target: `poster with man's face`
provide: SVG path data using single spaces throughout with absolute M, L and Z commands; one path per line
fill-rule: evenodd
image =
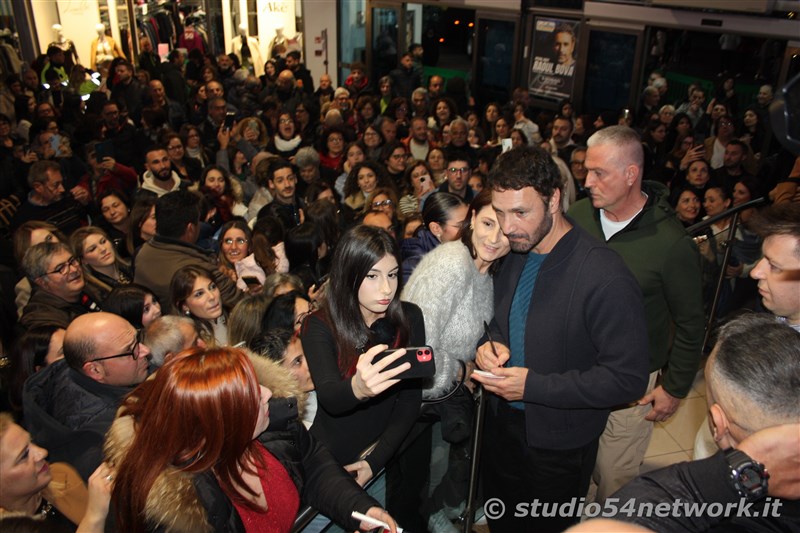
M 533 51 L 531 63 L 529 90 L 531 94 L 538 97 L 558 100 L 571 97 L 572 93 L 576 63 L 575 55 L 579 23 L 567 20 L 543 17 L 536 17 L 535 24 Z

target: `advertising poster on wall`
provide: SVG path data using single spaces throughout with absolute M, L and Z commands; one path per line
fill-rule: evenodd
M 529 83 L 529 90 L 532 95 L 540 98 L 558 100 L 572 96 L 576 63 L 577 36 L 579 28 L 579 23 L 575 21 L 545 17 L 536 17 L 533 41 Z

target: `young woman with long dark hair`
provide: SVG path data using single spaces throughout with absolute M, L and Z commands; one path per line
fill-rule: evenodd
M 332 262 L 331 277 L 321 308 L 306 319 L 301 330 L 303 346 L 317 391 L 320 408 L 312 428 L 313 434 L 326 444 L 338 461 L 354 474 L 362 486 L 393 457 L 418 416 L 421 400 L 420 386 L 412 380 L 399 380 L 394 377 L 409 368 L 408 362 L 390 371 L 385 368 L 402 355 L 404 350 L 376 362 L 374 357 L 385 349 L 425 345 L 424 321 L 420 309 L 415 305 L 400 301 L 399 251 L 395 240 L 385 230 L 361 225 L 349 230 L 339 242 Z M 376 447 L 363 459 L 359 458 L 361 453 L 376 441 Z

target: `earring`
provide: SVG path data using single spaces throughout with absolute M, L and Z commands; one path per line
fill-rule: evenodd
M 191 313 L 188 309 L 184 311 L 184 314 L 187 316 L 191 316 Z

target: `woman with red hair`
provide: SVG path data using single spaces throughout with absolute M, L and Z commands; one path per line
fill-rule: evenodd
M 394 526 L 392 518 L 353 481 L 297 420 L 297 398 L 303 398 L 291 376 L 280 365 L 233 348 L 203 349 L 191 348 L 170 359 L 151 379 L 129 394 L 107 436 L 106 455 L 117 468 L 113 493 L 118 530 L 130 532 L 160 530 L 184 532 L 221 531 L 289 532 L 302 499 L 327 514 L 349 530 L 370 527 L 350 517 L 351 511 L 360 511 Z M 277 428 L 270 427 L 270 410 L 276 411 Z M 268 385 L 284 396 L 287 400 L 275 399 Z M 304 485 L 303 477 L 314 481 Z

